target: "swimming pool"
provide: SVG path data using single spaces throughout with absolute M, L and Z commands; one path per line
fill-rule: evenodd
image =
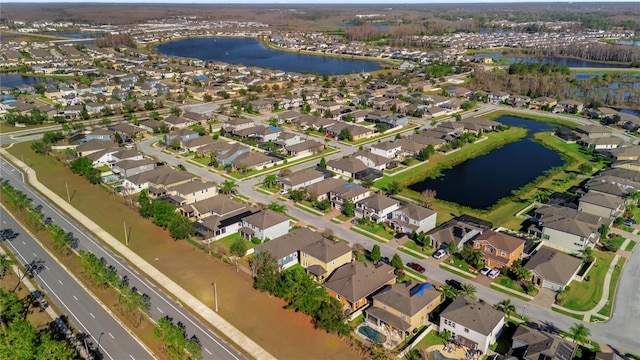
M 387 337 L 376 330 L 366 325 L 362 325 L 358 330 L 358 332 L 375 343 L 377 344 L 381 344 L 385 342 Z
M 430 353 L 432 359 L 437 360 L 458 360 L 454 358 L 449 358 L 444 356 L 440 351 L 436 350 L 435 350 Z

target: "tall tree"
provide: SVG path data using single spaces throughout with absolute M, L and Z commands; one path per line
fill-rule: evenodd
M 583 324 L 579 323 L 575 323 L 569 330 L 569 337 L 571 337 L 575 343 L 583 345 L 588 343 L 588 339 L 591 334 L 589 329 Z
M 276 175 L 272 174 L 268 175 L 264 178 L 262 185 L 267 188 L 274 188 L 277 186 L 278 180 Z
M 504 313 L 508 317 L 506 318 L 511 318 L 512 315 L 516 313 L 516 308 L 514 304 L 512 304 L 510 299 L 506 299 L 496 304 L 495 307 L 498 310 Z
M 451 286 L 449 285 L 443 285 L 438 288 L 438 290 L 441 294 L 442 299 L 451 299 L 451 300 L 455 299 L 458 295 L 457 291 Z
M 377 263 L 381 260 L 382 256 L 381 255 L 381 251 L 379 245 L 375 244 L 374 244 L 371 251 L 371 261 L 372 259 L 373 263 Z
M 17 261 L 13 259 L 6 254 L 0 254 L 0 281 L 3 280 L 3 279 L 12 266 L 17 264 Z
M 225 180 L 221 185 L 219 190 L 224 194 L 229 194 L 233 193 L 237 191 L 238 186 L 234 181 L 230 180 Z
M 467 283 L 463 283 L 461 287 L 460 294 L 466 296 L 474 300 L 477 299 L 477 289 L 474 285 Z

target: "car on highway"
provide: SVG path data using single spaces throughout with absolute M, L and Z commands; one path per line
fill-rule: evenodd
M 488 275 L 489 273 L 489 272 L 493 269 L 489 267 L 485 267 L 479 271 L 480 273 L 480 274 L 484 275 Z
M 489 278 L 494 279 L 500 274 L 500 269 L 497 269 L 495 268 L 491 270 L 487 275 Z
M 47 217 L 44 221 L 44 225 L 48 225 L 52 223 L 54 221 L 50 218 L 52 217 Z
M 424 273 L 426 269 L 422 266 L 419 264 L 413 262 L 409 262 L 408 264 L 407 262 L 407 267 L 408 267 L 420 273 Z
M 438 249 L 433 255 L 433 258 L 437 259 L 441 259 L 442 258 L 447 254 L 446 250 L 442 249 Z
M 34 209 L 36 212 L 40 212 L 43 208 L 43 205 L 36 205 L 38 206 L 34 207 Z

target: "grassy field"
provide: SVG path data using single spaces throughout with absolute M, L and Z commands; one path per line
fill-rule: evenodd
M 628 251 L 633 251 L 637 243 L 635 242 L 637 241 L 630 240 L 625 249 L 623 250 Z
M 531 120 L 553 124 L 566 127 L 573 129 L 579 125 L 579 123 L 561 118 L 553 117 L 551 113 L 549 116 L 536 114 L 532 113 L 515 113 L 508 110 L 497 110 L 483 115 L 483 118 L 494 120 L 503 115 L 523 118 Z M 577 115 L 576 120 L 580 118 Z
M 72 174 L 69 169 L 58 164 L 53 158 L 36 154 L 29 148 L 30 142 L 13 145 L 9 151 L 19 158 L 23 156 L 25 161 L 39 174 L 38 178 L 42 183 L 60 196 L 66 198 L 65 181 L 74 195 L 72 204 L 109 233 L 124 242 L 122 226 L 124 220 L 131 227 L 130 248 L 204 303 L 213 307 L 213 292 L 210 284 L 214 279 L 217 284 L 220 315 L 267 350 L 277 358 L 299 358 L 303 355 L 310 358 L 354 359 L 358 357 L 346 342 L 337 337 L 315 329 L 309 316 L 284 309 L 285 301 L 253 289 L 253 281 L 250 276 L 222 262 L 184 241 L 174 241 L 167 232 L 139 216 L 136 209 L 129 208 L 122 197 L 92 185 L 79 176 Z
M 498 284 L 518 292 L 526 294 L 521 285 L 512 279 L 506 276 L 502 275 L 501 275 L 494 281 Z
M 434 345 L 444 345 L 445 343 L 439 336 L 437 332 L 435 330 L 431 330 L 414 348 L 420 350 L 426 349 Z
M 363 230 L 384 238 L 388 240 L 389 240 L 393 239 L 393 235 L 389 233 L 382 224 L 366 225 L 362 225 L 358 224 L 354 226 L 357 227 Z
M 599 302 L 603 292 L 604 279 L 610 264 L 613 259 L 614 254 L 598 251 L 594 251 L 594 255 L 598 259 L 587 275 L 591 278 L 589 281 L 578 282 L 573 280 L 570 284 L 570 288 L 564 301 L 561 305 L 566 308 L 578 311 L 585 311 L 590 310 Z
M 428 257 L 432 255 L 435 251 L 436 250 L 432 247 L 428 246 L 421 247 L 416 244 L 413 240 L 409 240 L 404 243 L 403 246 L 412 250 L 419 253 L 423 254 Z

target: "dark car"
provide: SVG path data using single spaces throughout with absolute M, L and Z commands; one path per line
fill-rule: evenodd
M 386 264 L 390 264 L 390 260 L 389 257 L 385 257 L 387 256 L 383 257 L 382 257 L 380 261 Z
M 446 284 L 454 288 L 455 289 L 460 290 L 462 289 L 462 285 L 459 281 L 452 279 L 450 279 L 445 281 Z
M 623 221 L 623 224 L 627 226 L 631 226 L 635 225 L 636 221 L 634 219 L 628 218 Z
M 49 217 L 47 217 L 44 221 L 44 225 L 48 225 L 52 223 L 53 220 Z
M 42 210 L 43 206 L 44 205 L 37 205 L 34 209 L 35 211 L 40 212 Z
M 156 167 L 160 167 L 165 165 L 166 163 L 162 161 L 158 161 L 157 163 L 156 161 Z
M 424 273 L 426 269 L 422 266 L 419 264 L 413 262 L 409 262 L 408 264 L 407 262 L 407 266 L 412 269 L 420 273 Z

